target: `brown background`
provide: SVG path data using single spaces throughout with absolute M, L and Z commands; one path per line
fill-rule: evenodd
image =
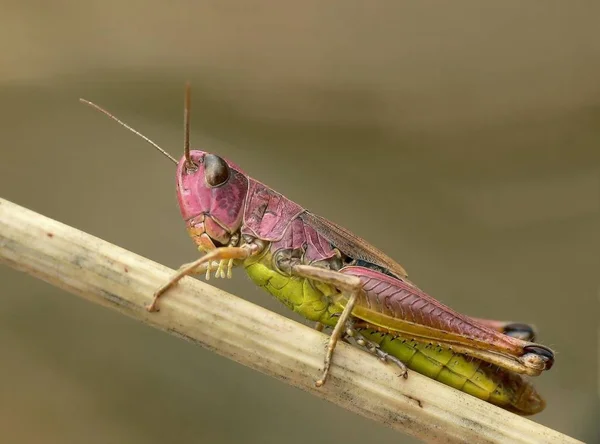
M 231 158 L 252 175 L 314 211 L 348 227 L 399 260 L 422 288 L 455 308 L 472 315 L 533 322 L 540 329 L 542 342 L 557 349 L 556 367 L 535 381 L 549 405 L 535 420 L 586 441 L 595 441 L 598 414 L 597 301 L 600 147 L 600 9 L 596 2 L 423 2 L 419 4 L 303 1 L 285 5 L 279 2 L 103 2 L 2 2 L 0 18 L 0 195 L 174 268 L 198 256 L 180 221 L 175 198 L 173 166 L 136 137 L 76 101 L 81 96 L 97 101 L 177 155 L 181 155 L 182 82 L 189 78 L 194 86 L 193 145 Z M 88 443 L 231 442 L 280 443 L 331 442 L 411 442 L 408 438 L 213 354 L 81 300 L 7 268 L 0 268 L 0 429 L 3 442 Z M 272 309 L 285 312 L 271 297 L 254 288 L 241 272 L 232 281 L 218 285 Z

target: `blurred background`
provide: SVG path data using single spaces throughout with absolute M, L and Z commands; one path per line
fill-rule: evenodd
M 0 196 L 172 267 L 198 257 L 186 233 L 176 204 L 173 165 L 140 139 L 77 101 L 80 96 L 96 101 L 179 157 L 182 150 L 183 81 L 193 84 L 192 145 L 233 159 L 249 174 L 315 212 L 344 225 L 397 259 L 420 287 L 452 307 L 470 315 L 535 323 L 541 342 L 557 350 L 556 367 L 535 381 L 549 406 L 533 420 L 591 443 L 598 439 L 598 312 L 600 128 L 600 5 L 590 2 L 453 2 L 402 4 L 395 2 L 323 2 L 159 1 L 0 2 Z M 345 442 L 414 442 L 409 438 L 207 351 L 62 292 L 36 279 L 4 267 L 0 268 L 0 428 L 3 442 L 88 443 L 236 442 L 263 443 Z M 230 282 L 215 281 L 218 286 L 283 314 L 287 311 L 238 272 Z

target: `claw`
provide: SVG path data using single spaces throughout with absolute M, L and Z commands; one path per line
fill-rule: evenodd
M 399 368 L 401 372 L 399 376 L 406 378 L 404 379 L 408 378 L 408 370 L 406 365 L 401 361 L 395 357 L 391 355 L 384 352 L 382 352 L 381 360 L 387 363 L 393 363 Z
M 233 261 L 234 263 L 233 259 L 229 259 L 227 269 L 227 278 L 230 279 L 232 278 L 232 273 Z
M 225 278 L 224 266 L 225 260 L 220 260 L 218 264 L 217 270 L 215 274 L 215 278 Z
M 205 278 L 207 281 L 210 280 L 210 275 L 212 270 L 211 269 L 211 262 L 210 260 L 207 264 L 207 266 Z

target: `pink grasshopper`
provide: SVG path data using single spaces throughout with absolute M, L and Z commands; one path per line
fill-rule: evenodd
M 304 317 L 317 323 L 318 328 L 328 327 L 333 329 L 326 349 L 322 374 L 315 384 L 323 386 L 330 371 L 333 354 L 338 341 L 349 337 L 383 360 L 393 362 L 407 375 L 406 366 L 469 393 L 522 414 L 536 413 L 544 408 L 544 402 L 522 375 L 537 375 L 553 366 L 554 354 L 549 348 L 533 342 L 533 330 L 526 325 L 471 318 L 456 312 L 425 293 L 408 280 L 405 270 L 395 261 L 351 232 L 309 211 L 243 172 L 237 165 L 214 154 L 189 148 L 190 88 L 186 85 L 184 156 L 178 161 L 149 139 L 93 103 L 83 100 L 149 142 L 177 165 L 176 177 L 178 202 L 188 232 L 204 256 L 182 267 L 156 294 L 148 310 L 157 311 L 157 300 L 182 278 L 194 274 L 205 274 L 208 279 L 213 271 L 216 277 L 230 277 L 234 267 L 244 267 L 251 279 Z

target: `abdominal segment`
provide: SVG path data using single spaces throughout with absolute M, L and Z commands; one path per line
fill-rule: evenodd
M 379 345 L 381 349 L 402 361 L 408 368 L 447 385 L 493 404 L 522 415 L 530 415 L 543 411 L 545 403 L 533 386 L 524 376 L 504 370 L 495 365 L 461 354 L 453 352 L 449 347 L 436 344 L 425 343 L 366 328 L 360 329 L 360 333 L 367 339 Z

